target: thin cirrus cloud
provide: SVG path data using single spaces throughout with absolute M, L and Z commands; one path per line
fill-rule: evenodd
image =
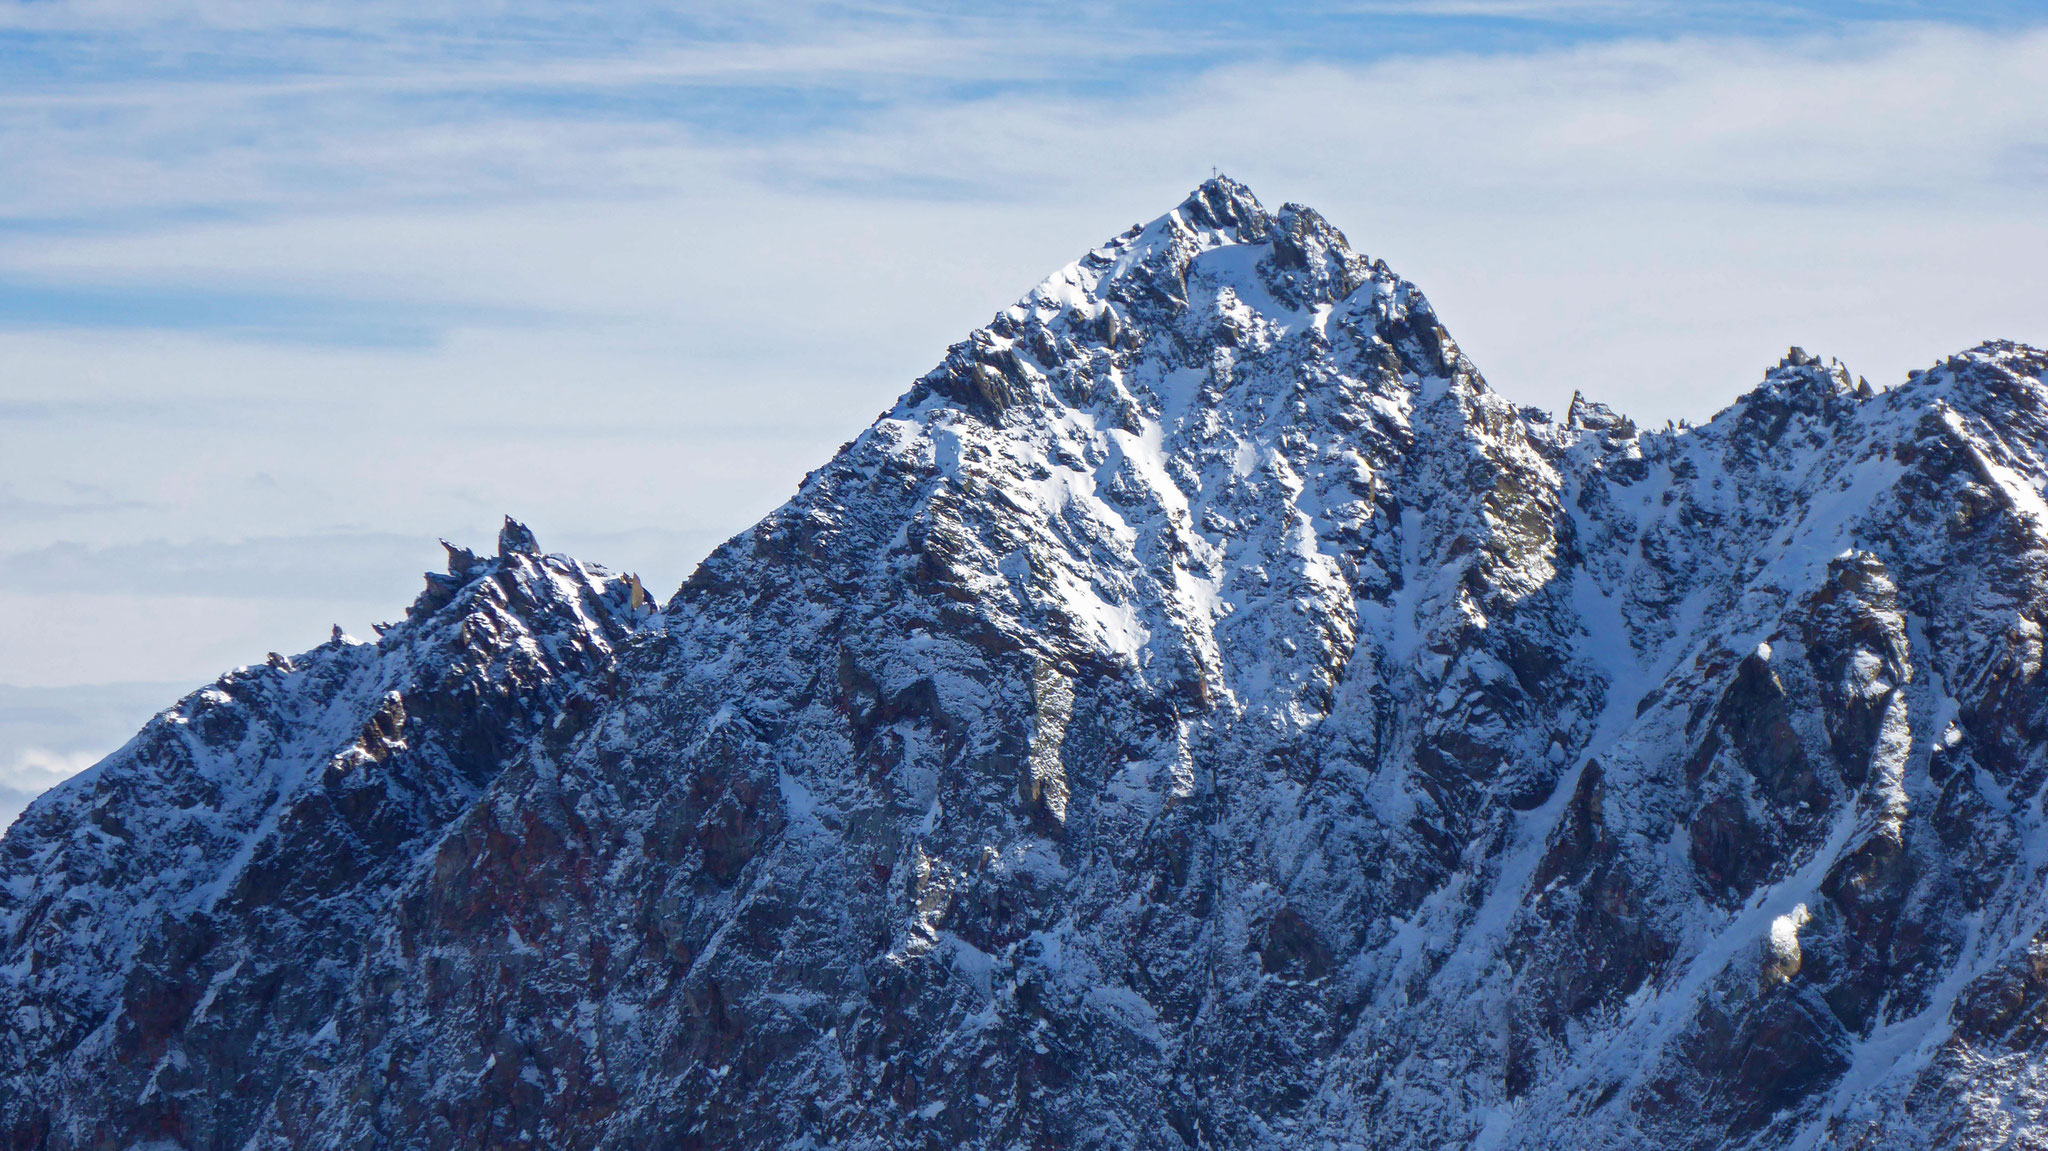
M 555 545 L 673 586 L 703 551 L 765 512 L 969 329 L 1089 245 L 1173 204 L 1215 165 L 1271 199 L 1308 202 L 1425 288 L 1496 387 L 1518 401 L 1556 407 L 1581 388 L 1646 419 L 1708 416 L 1793 342 L 1844 358 L 1879 384 L 1989 336 L 2048 340 L 2036 302 L 2048 296 L 2048 36 L 2037 4 L 1667 3 L 1620 0 L 1361 0 L 1246 9 L 1221 3 L 777 5 L 495 4 L 485 19 L 472 4 L 0 3 L 0 460 L 0 683 L 184 682 L 401 614 L 441 534 L 478 547 L 510 511 Z
M 1230 75 L 1280 78 L 1317 66 L 1351 80 L 1362 101 L 1323 106 L 1338 134 L 1362 125 L 1400 141 L 1409 126 L 1491 162 L 1500 138 L 1466 108 L 1524 126 L 1580 103 L 1682 94 L 1685 84 L 1659 81 L 1658 68 L 1683 68 L 1704 82 L 1741 77 L 1744 60 L 1831 72 L 1828 54 L 1871 55 L 1871 44 L 1943 35 L 1938 29 L 1816 29 L 1826 9 L 1764 6 L 1802 36 L 1674 41 L 1669 36 L 1715 21 L 1673 18 L 1651 39 L 1583 38 L 1582 18 L 1597 11 L 1631 15 L 1623 30 L 1652 25 L 1663 4 L 1380 4 L 1411 24 L 1543 24 L 1565 38 L 1531 54 L 1478 53 L 1461 39 L 1393 59 L 1303 47 L 1301 33 L 1227 36 L 1241 26 L 1170 33 L 1140 23 L 1107 43 L 1023 21 L 1008 37 L 985 20 L 892 20 L 886 33 L 828 18 L 806 39 L 779 23 L 705 19 L 728 37 L 719 43 L 574 44 L 558 57 L 534 51 L 564 36 L 552 23 L 499 55 L 463 56 L 451 36 L 437 67 L 393 48 L 404 21 L 314 50 L 301 70 L 226 78 L 188 75 L 192 64 L 145 71 L 142 79 L 0 88 L 0 141 L 9 144 L 13 179 L 0 179 L 0 213 L 25 226 L 211 211 L 229 219 L 559 197 L 666 196 L 687 185 L 718 181 L 901 199 L 1014 197 L 1026 186 L 1074 182 L 1069 141 L 1012 149 L 1081 123 L 1146 131 L 1157 110 Z M 1877 114 L 1845 118 L 1805 106 L 1815 87 L 1783 74 L 1758 87 L 1777 122 L 1864 134 L 1890 126 Z M 1631 142 L 1612 131 L 1592 137 L 1586 163 L 1566 164 L 1570 151 L 1504 170 L 1546 180 L 1569 168 L 1599 175 Z M 985 128 L 1024 118 L 1026 133 L 974 130 L 984 153 L 963 164 L 957 142 L 924 138 L 918 128 L 950 116 Z M 1187 133 L 1131 139 L 1139 151 L 1186 159 L 1198 146 Z M 1713 192 L 1721 168 L 1681 162 L 1671 168 L 1687 190 Z M 1305 144 L 1281 107 L 1255 129 L 1283 148 Z M 1242 152 L 1246 117 L 1208 126 L 1220 136 L 1209 152 Z M 1819 96 L 1874 99 L 1929 87 L 1920 79 Z M 1303 26 L 1357 27 L 1364 16 L 1331 7 Z M 253 22 L 253 44 L 319 39 Z M 1475 74 L 1474 65 L 1535 80 L 1533 92 Z M 1766 124 L 1750 134 L 1770 161 L 1785 158 Z M 904 159 L 885 165 L 847 151 L 877 144 Z M 1634 116 L 1652 134 L 1701 126 Z M 1639 191 L 1645 166 L 1638 165 L 1610 196 Z M 1484 181 L 1452 177 L 1450 190 L 1492 191 Z M 1380 37 L 1354 34 L 1338 42 L 1371 45 Z M 1422 91 L 1373 83 L 1393 77 Z M 1135 90 L 1109 78 L 1143 77 Z M 2038 94 L 2025 82 L 2004 92 Z M 1332 176 L 1358 168 L 1337 160 Z
M 429 348 L 457 329 L 506 329 L 561 315 L 574 323 L 661 324 L 697 293 L 624 261 L 599 273 L 556 250 L 479 252 L 483 230 L 560 203 L 631 217 L 653 204 L 747 220 L 750 200 L 811 212 L 861 203 L 877 220 L 926 212 L 938 201 L 981 207 L 991 226 L 1047 231 L 1061 217 L 1070 250 L 1119 212 L 1148 213 L 1215 161 L 1321 205 L 1372 243 L 1400 242 L 1420 208 L 1443 237 L 1417 237 L 1418 251 L 1453 251 L 1504 217 L 1549 224 L 1578 215 L 1633 214 L 1580 244 L 1591 255 L 1640 228 L 1662 245 L 1708 232 L 1730 213 L 1758 210 L 1734 246 L 1769 237 L 1810 244 L 1800 210 L 1910 213 L 1941 229 L 2038 208 L 2044 162 L 2042 38 L 2037 31 L 1993 34 L 1927 25 L 1860 25 L 1784 38 L 1623 36 L 1518 54 L 1443 51 L 1356 63 L 1288 59 L 1270 36 L 1258 61 L 1172 71 L 1142 26 L 1116 62 L 1145 61 L 1162 79 L 1142 95 L 1025 84 L 1065 40 L 1000 54 L 981 23 L 927 19 L 906 42 L 829 25 L 816 41 L 618 48 L 618 59 L 514 60 L 427 70 L 372 34 L 348 52 L 379 64 L 371 73 L 172 81 L 11 97 L 17 178 L 0 184 L 19 229 L 0 250 L 0 324 L 34 327 L 162 327 L 247 339 Z M 1564 22 L 1602 11 L 1647 20 L 1662 4 L 1372 4 L 1428 16 Z M 719 294 L 762 317 L 781 312 L 747 291 L 756 253 L 718 252 Z M 59 98 L 131 100 L 134 118 L 87 116 L 57 124 L 21 108 Z M 258 5 L 208 9 L 219 22 L 289 39 Z M 743 346 L 755 336 L 721 316 L 696 334 Z M 777 119 L 787 105 L 831 106 L 825 121 Z M 941 236 L 924 253 L 894 252 L 898 260 L 959 258 Z M 938 82 L 979 71 L 988 90 L 964 93 Z M 725 24 L 761 38 L 762 26 L 725 13 Z M 900 83 L 918 59 L 934 62 L 916 83 Z M 479 228 L 460 220 L 481 208 L 498 214 Z M 1762 5 L 1815 22 L 1822 11 Z M 1208 52 L 1217 31 L 1181 37 Z M 343 108 L 315 115 L 300 97 Z
M 172 330 L 210 334 L 229 339 L 355 347 L 422 348 L 433 345 L 451 326 L 482 324 L 496 326 L 543 322 L 545 317 L 457 304 L 314 294 L 305 289 L 265 291 L 253 284 L 222 286 L 205 283 L 88 282 L 80 284 L 0 278 L 0 327 L 23 329 Z
M 401 608 L 409 592 L 417 590 L 419 572 L 438 558 L 433 542 L 393 533 L 356 532 L 314 536 L 277 537 L 238 541 L 198 540 L 179 542 L 156 540 L 102 547 L 65 542 L 0 557 L 0 592 L 62 594 L 224 596 L 283 599 L 378 599 Z

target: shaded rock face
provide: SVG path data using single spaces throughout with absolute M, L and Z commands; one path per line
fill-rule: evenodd
M 39 802 L 0 846 L 1 1121 L 9 1147 L 252 1147 L 1995 1147 L 2046 1138 L 2042 640 L 2048 570 L 2048 354 L 1989 343 L 1881 395 L 1798 350 L 1707 426 L 1650 432 L 1583 398 L 1558 422 L 1494 396 L 1419 293 L 1305 207 L 1273 211 L 1222 179 L 1062 270 L 966 340 L 774 514 L 717 550 L 657 615 L 638 610 L 631 584 L 552 556 L 510 524 L 492 561 L 462 552 L 379 645 L 341 643 L 231 676 L 168 712 L 110 761 Z

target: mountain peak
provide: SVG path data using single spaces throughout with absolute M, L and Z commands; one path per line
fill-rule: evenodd
M 1233 375 L 1254 358 L 1288 359 L 1279 347 L 1328 343 L 1335 321 L 1372 327 L 1398 358 L 1415 357 L 1415 374 L 1444 376 L 1459 368 L 1459 355 L 1418 289 L 1351 248 L 1345 236 L 1314 209 L 1291 203 L 1272 213 L 1242 183 L 1219 175 L 1205 182 L 1171 211 L 1110 239 L 1045 279 L 1026 296 L 948 350 L 945 360 L 915 385 L 899 410 L 910 411 L 936 397 L 992 422 L 1026 410 L 1040 418 L 1058 406 L 1091 407 L 1122 391 L 1117 410 L 1165 398 L 1153 388 L 1132 386 L 1157 371 L 1203 364 Z M 1201 394 L 1220 400 L 1228 391 Z
M 1575 389 L 1566 412 L 1565 427 L 1569 429 L 1586 429 L 1610 432 L 1623 439 L 1633 436 L 1636 430 L 1634 422 L 1608 405 L 1590 400 L 1581 392 Z
M 494 559 L 454 547 L 409 616 L 374 645 L 343 644 L 231 674 L 30 810 L 0 855 L 0 1127 L 34 1148 L 168 1144 L 274 1150 L 373 1146 L 1063 1147 L 1738 1148 L 1984 1146 L 2048 1142 L 2040 865 L 2048 510 L 2041 352 L 1988 343 L 1878 397 L 1798 348 L 1708 428 L 1648 434 L 1580 394 L 1558 426 L 1490 393 L 1419 293 L 1305 206 L 1268 208 L 1220 175 L 1158 219 L 1091 250 L 971 334 L 781 507 L 713 553 L 651 625 L 638 584 L 549 554 L 508 518 Z
M 1177 218 L 1191 228 L 1221 232 L 1234 231 L 1242 242 L 1257 242 L 1264 239 L 1274 220 L 1249 187 L 1228 176 L 1219 174 L 1199 185 L 1167 217 Z
M 498 552 L 501 558 L 516 555 L 539 556 L 541 551 L 534 533 L 525 525 L 507 515 L 497 537 Z
M 1266 246 L 1269 251 L 1249 265 L 1263 285 L 1290 308 L 1337 302 L 1364 282 L 1372 263 L 1354 254 L 1343 234 L 1314 209 L 1290 202 L 1270 212 L 1246 185 L 1220 174 L 1199 186 L 1173 210 L 1089 254 L 1097 261 L 1110 254 L 1107 296 L 1126 295 L 1140 304 L 1153 293 L 1170 302 L 1182 298 L 1173 281 L 1184 280 L 1191 264 L 1204 254 L 1221 248 Z M 1122 281 L 1133 281 L 1133 291 L 1118 291 Z

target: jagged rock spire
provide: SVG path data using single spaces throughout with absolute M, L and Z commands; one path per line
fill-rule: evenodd
M 516 555 L 538 556 L 542 553 L 534 534 L 527 526 L 507 515 L 498 536 L 498 551 L 501 558 Z
M 474 552 L 465 547 L 459 547 L 442 538 L 439 542 L 446 552 L 448 575 L 456 577 L 465 577 L 482 562 Z

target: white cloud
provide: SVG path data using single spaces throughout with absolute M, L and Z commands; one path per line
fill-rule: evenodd
M 1470 299 L 1482 312 L 1451 311 L 1461 337 L 1506 356 L 1489 362 L 1502 388 L 1550 403 L 1579 378 L 1650 415 L 1695 414 L 1741 385 L 1758 353 L 1699 361 L 1693 339 L 1746 344 L 1735 322 L 1758 311 L 1835 330 L 1845 301 L 1939 277 L 1955 309 L 2002 328 L 2029 285 L 2023 263 L 1987 255 L 2037 243 L 2048 113 L 2048 34 L 1996 36 L 1919 26 L 1800 40 L 1623 42 L 1530 55 L 1407 59 L 1358 68 L 1245 66 L 1132 100 L 1014 92 L 983 100 L 903 104 L 841 130 L 768 139 L 714 138 L 668 120 L 591 124 L 513 117 L 311 137 L 286 167 L 349 170 L 349 192 L 373 209 L 342 213 L 330 202 L 248 223 L 16 241 L 5 262 L 22 273 L 51 277 L 222 277 L 233 284 L 289 282 L 510 307 L 562 318 L 557 348 L 577 346 L 596 327 L 658 355 L 712 348 L 730 380 L 762 372 L 799 377 L 846 352 L 894 363 L 883 342 L 915 337 L 918 361 L 1040 275 L 1131 217 L 1157 212 L 1218 161 L 1270 195 L 1310 201 L 1445 300 Z M 1905 359 L 1887 335 L 1916 325 L 1872 316 L 1867 349 L 1853 336 L 1840 351 L 1891 375 L 1946 348 L 1933 344 Z M 1673 372 L 1703 371 L 1661 390 L 1601 354 L 1669 335 Z M 1509 284 L 1519 313 L 1573 328 L 1568 359 L 1546 364 L 1515 345 L 1541 335 L 1491 301 Z M 260 141 L 226 165 L 255 186 L 293 187 Z M 1920 330 L 1953 344 L 1954 317 L 1936 314 Z M 938 333 L 904 316 L 941 313 L 955 326 Z M 461 201 L 461 208 L 405 207 L 421 198 Z
M 37 747 L 20 749 L 13 763 L 0 770 L 0 786 L 37 793 L 91 766 L 105 754 L 93 751 L 64 753 Z

